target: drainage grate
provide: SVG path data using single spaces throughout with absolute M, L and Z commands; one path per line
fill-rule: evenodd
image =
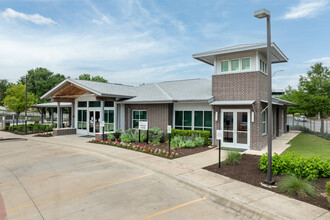
M 27 141 L 27 139 L 23 138 L 0 138 L 0 143 L 12 141 Z
M 84 136 L 80 136 L 78 137 L 90 138 L 94 138 L 96 136 L 88 135 L 82 135 Z
M 233 148 L 225 147 L 221 147 L 221 150 L 234 151 L 243 152 L 247 150 L 248 149 L 238 148 Z M 218 149 L 219 149 L 219 147 L 215 148 Z

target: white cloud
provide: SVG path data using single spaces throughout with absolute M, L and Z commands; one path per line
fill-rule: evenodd
M 330 57 L 319 57 L 321 58 L 316 58 L 309 60 L 308 59 L 308 63 L 315 64 L 313 63 L 322 62 L 324 65 L 329 66 L 330 66 Z
M 319 1 L 311 0 L 300 0 L 300 3 L 296 6 L 290 7 L 288 12 L 285 14 L 283 18 L 286 19 L 294 19 L 308 17 L 313 17 L 315 16 L 323 10 L 324 10 L 326 5 L 328 4 L 328 0 L 317 0 Z
M 19 20 L 28 21 L 39 25 L 43 25 L 56 24 L 56 22 L 49 18 L 44 17 L 39 14 L 27 14 L 19 12 L 16 11 L 10 8 L 5 9 L 7 10 L 1 12 L 1 15 L 4 19 L 9 20 L 14 20 L 18 19 Z
M 102 15 L 100 19 L 92 19 L 92 22 L 99 25 L 106 24 L 108 25 L 113 24 L 113 23 L 109 17 L 105 15 Z

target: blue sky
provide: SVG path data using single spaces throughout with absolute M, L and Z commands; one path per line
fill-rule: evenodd
M 273 88 L 284 89 L 289 85 L 296 86 L 300 75 L 305 73 L 314 62 L 321 61 L 330 67 L 330 46 L 329 42 L 330 28 L 330 0 L 310 1 L 306 0 L 194 0 L 59 0 L 0 0 L 0 77 L 15 82 L 30 69 L 43 66 L 56 73 L 60 73 L 74 78 L 83 73 L 102 76 L 112 82 L 137 85 L 143 83 L 192 78 L 211 78 L 213 68 L 192 58 L 192 54 L 239 44 L 266 42 L 266 21 L 254 18 L 253 13 L 256 9 L 266 8 L 272 12 L 272 39 L 290 59 L 288 63 L 273 65 L 273 72 L 280 70 L 273 78 Z

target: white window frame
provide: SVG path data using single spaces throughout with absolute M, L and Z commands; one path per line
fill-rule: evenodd
M 268 109 L 267 109 L 263 111 L 262 114 L 262 118 L 261 122 L 262 128 L 262 135 L 266 135 L 268 132 L 268 123 L 267 125 L 268 117 Z M 263 126 L 265 123 L 265 133 L 263 130 Z M 264 116 L 265 113 L 265 118 Z
M 241 59 L 239 58 L 235 59 L 231 59 L 230 62 L 230 72 L 237 72 L 241 70 L 241 64 L 240 66 Z M 232 67 L 232 61 L 236 61 L 237 59 L 238 63 L 238 69 L 237 70 L 233 70 Z
M 193 113 L 193 124 L 192 129 L 195 130 L 197 129 L 195 128 L 201 128 L 204 132 L 205 128 L 207 129 L 211 129 L 212 131 L 212 127 L 213 121 L 212 122 L 211 127 L 206 127 L 205 124 L 204 118 L 205 112 L 211 112 L 211 116 L 212 116 L 212 111 L 202 110 L 198 111 L 200 110 L 194 110 Z M 195 126 L 195 112 L 203 112 L 203 116 L 202 123 L 203 121 L 203 126 Z M 211 118 L 211 120 L 213 120 L 212 117 Z
M 220 60 L 220 72 L 222 73 L 226 73 L 230 72 L 231 67 L 231 63 L 230 60 Z M 226 71 L 222 71 L 222 62 L 228 62 L 228 70 Z
M 249 59 L 250 63 L 249 61 L 249 69 L 244 69 L 245 70 L 251 70 L 251 57 L 243 57 L 243 58 L 242 57 L 240 61 L 241 65 L 241 70 L 243 71 L 243 59 L 248 59 Z
M 134 120 L 137 120 L 138 122 L 143 121 L 149 121 L 147 120 L 148 116 L 148 111 L 146 110 L 132 110 L 132 118 L 131 116 L 132 120 L 132 129 L 137 129 L 139 128 L 134 128 Z M 134 119 L 134 111 L 140 111 L 138 112 L 145 111 L 146 113 L 146 119 L 139 119 L 141 118 L 137 119 Z M 140 118 L 140 113 L 139 116 Z

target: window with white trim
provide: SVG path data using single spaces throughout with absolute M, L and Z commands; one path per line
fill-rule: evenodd
M 263 110 L 262 117 L 262 134 L 267 134 L 267 112 L 268 112 L 266 109 L 264 112 Z
M 238 71 L 239 69 L 239 60 L 237 59 L 235 60 L 231 60 L 231 71 Z
M 105 125 L 104 130 L 105 132 L 114 131 L 114 110 L 104 110 L 104 117 Z
M 139 125 L 139 122 L 142 121 L 147 121 L 147 111 L 145 110 L 133 110 L 132 113 L 132 128 L 137 129 L 138 129 Z
M 250 59 L 251 58 L 243 58 L 242 61 L 242 70 L 249 70 L 251 68 Z
M 221 61 L 221 72 L 228 72 L 229 70 L 229 65 L 228 61 Z
M 212 134 L 212 111 L 194 111 L 194 130 L 204 130 L 210 131 L 210 134 Z
M 192 130 L 192 111 L 175 111 L 175 129 L 186 130 Z
M 78 129 L 81 129 L 86 130 L 87 128 L 87 110 L 78 110 Z

